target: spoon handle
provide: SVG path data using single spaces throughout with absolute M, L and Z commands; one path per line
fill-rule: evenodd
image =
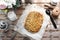
M 55 23 L 53 18 L 52 17 L 51 15 L 50 18 L 50 19 L 55 29 L 57 29 L 56 23 Z
M 50 14 L 50 10 L 48 10 L 50 9 L 46 10 L 46 14 L 51 17 L 50 18 L 50 19 L 55 29 L 57 28 L 57 27 L 52 16 Z

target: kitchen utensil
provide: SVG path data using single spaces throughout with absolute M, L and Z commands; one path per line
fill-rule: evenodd
M 57 27 L 54 21 L 54 20 L 50 14 L 50 10 L 47 9 L 46 12 L 46 14 L 50 16 L 51 21 L 55 29 L 57 29 Z

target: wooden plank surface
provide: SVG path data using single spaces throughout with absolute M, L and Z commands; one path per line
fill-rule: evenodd
M 56 28 L 55 30 L 51 22 L 50 20 L 50 22 L 46 29 L 43 37 L 42 40 L 60 40 L 60 21 L 59 17 L 56 21 L 56 23 L 58 27 L 57 31 Z M 21 16 L 24 9 L 25 8 L 18 8 L 16 11 L 16 12 L 18 19 L 16 21 L 12 22 L 13 27 L 12 25 L 13 28 L 10 29 L 12 30 L 10 30 L 6 33 L 7 34 L 2 36 L 3 40 L 10 40 L 11 36 L 12 38 L 12 33 L 14 33 L 13 29 L 17 22 L 20 16 Z M 14 40 L 23 40 L 25 38 L 19 33 L 17 33 L 16 38 L 15 36 Z

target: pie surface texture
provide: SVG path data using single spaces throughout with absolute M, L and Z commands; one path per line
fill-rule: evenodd
M 34 33 L 38 32 L 41 28 L 43 23 L 43 16 L 44 15 L 40 14 L 40 12 L 32 11 L 31 13 L 30 11 L 25 21 L 24 28 L 28 31 Z

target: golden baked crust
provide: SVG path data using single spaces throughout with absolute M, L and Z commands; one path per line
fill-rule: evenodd
M 25 21 L 25 24 L 24 25 L 25 29 L 29 31 L 30 32 L 35 33 L 39 31 L 42 25 L 43 21 L 43 15 L 38 12 L 34 11 L 33 11 L 31 12 L 30 12 Z

